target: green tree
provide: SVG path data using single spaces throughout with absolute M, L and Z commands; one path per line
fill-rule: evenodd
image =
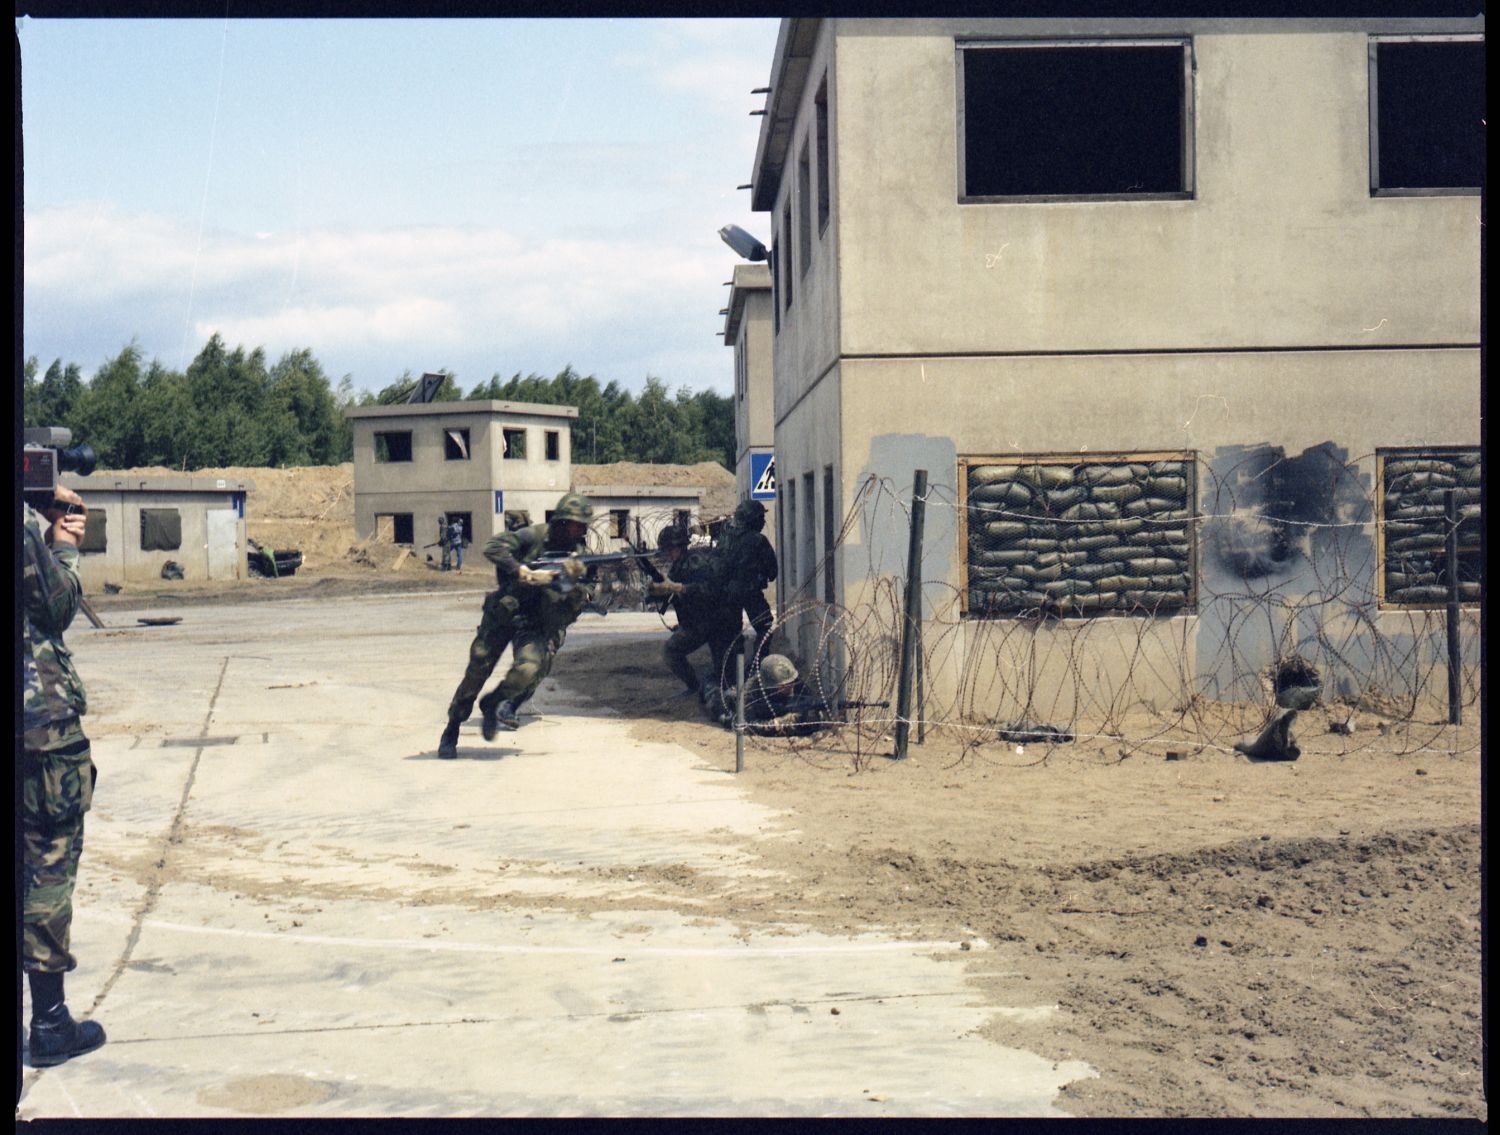
M 54 426 L 70 428 L 69 423 L 75 408 L 85 388 L 79 367 L 75 362 L 64 365 L 60 359 L 53 360 L 41 380 L 36 378 L 38 363 L 34 355 L 26 361 L 23 373 L 23 423 L 29 427 L 41 427 Z
M 67 424 L 72 429 L 75 443 L 87 443 L 94 448 L 102 468 L 126 468 L 142 464 L 144 455 L 137 397 L 142 384 L 141 363 L 142 353 L 138 344 L 134 341 L 118 354 L 104 363 L 79 395 Z
M 191 440 L 198 432 L 198 415 L 185 377 L 181 372 L 169 370 L 154 359 L 142 382 L 136 401 L 142 448 L 139 464 L 182 467 L 186 464 Z

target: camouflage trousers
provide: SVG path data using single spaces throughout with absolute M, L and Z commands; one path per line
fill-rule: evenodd
M 701 623 L 696 622 L 680 623 L 672 633 L 663 649 L 663 656 L 671 672 L 679 678 L 688 690 L 697 690 L 700 685 L 699 677 L 687 657 L 705 644 L 709 646 L 711 658 L 711 683 L 720 684 L 726 680 L 732 684 L 733 673 L 726 674 L 726 662 L 740 637 L 739 611 L 735 610 L 732 616 Z
M 512 642 L 512 665 L 494 693 L 496 700 L 523 700 L 531 695 L 550 671 L 556 656 L 565 640 L 568 624 L 549 620 L 523 618 L 517 621 Z
M 743 594 L 740 598 L 740 606 L 755 631 L 755 641 L 752 650 L 752 656 L 759 656 L 773 627 L 774 617 L 763 591 L 757 590 Z
M 515 616 L 517 607 L 516 600 L 497 590 L 489 593 L 484 602 L 482 618 L 470 647 L 467 667 L 450 703 L 448 715 L 450 721 L 462 722 L 470 718 L 476 698 L 493 672 L 500 657 L 511 643 L 516 633 Z
M 73 897 L 84 834 L 84 816 L 91 806 L 97 771 L 92 761 L 89 742 L 76 716 L 23 732 L 21 823 L 23 842 L 23 968 L 29 972 L 63 973 L 75 969 L 76 961 L 69 950 Z

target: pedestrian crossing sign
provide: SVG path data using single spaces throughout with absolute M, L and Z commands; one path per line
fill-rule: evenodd
M 750 453 L 750 463 L 751 499 L 764 501 L 776 499 L 776 484 L 774 454 L 769 452 Z

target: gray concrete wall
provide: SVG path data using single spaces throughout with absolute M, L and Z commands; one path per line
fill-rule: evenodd
M 96 478 L 63 477 L 62 483 L 78 491 L 91 512 L 101 512 L 106 518 L 106 550 L 81 554 L 78 561 L 80 578 L 86 593 L 100 592 L 106 582 L 114 584 L 162 582 L 161 569 L 170 560 L 182 566 L 185 582 L 247 578 L 247 529 L 235 497 L 244 498 L 246 489 L 235 487 L 217 490 L 153 488 L 148 490 L 119 488 Z M 178 509 L 181 523 L 181 542 L 178 549 L 145 551 L 141 547 L 141 510 L 146 508 Z M 236 514 L 231 524 L 233 547 L 222 547 L 215 556 L 210 556 L 208 511 Z
M 1195 194 L 1192 200 L 958 204 L 955 35 L 1017 35 L 1016 21 L 838 21 L 837 98 L 840 350 L 845 354 L 1130 350 L 1477 343 L 1478 333 L 1478 210 L 1475 196 L 1370 197 L 1369 188 L 1368 26 L 1359 23 L 1153 21 L 1126 25 L 1147 34 L 1191 34 L 1195 62 Z M 816 370 L 825 333 L 794 320 L 777 356 L 802 381 Z M 1122 23 L 1025 21 L 1024 35 L 1119 33 Z

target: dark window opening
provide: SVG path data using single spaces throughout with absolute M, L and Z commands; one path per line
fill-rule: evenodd
M 676 509 L 674 522 L 676 526 L 686 530 L 690 529 L 692 521 L 691 509 Z
M 784 262 L 782 265 L 783 301 L 785 309 L 789 311 L 793 301 L 793 271 L 791 247 L 792 233 L 792 217 L 790 195 L 788 192 L 788 199 L 783 211 L 782 222 L 782 230 L 785 253 L 782 258 Z
M 817 212 L 818 230 L 820 235 L 826 230 L 830 212 L 830 167 L 829 148 L 828 87 L 826 74 L 821 83 L 815 99 L 815 125 L 817 156 Z
M 409 513 L 392 514 L 393 528 L 393 543 L 409 545 L 414 544 L 415 531 L 413 514 Z
M 1022 196 L 1096 196 L 1185 195 L 1192 192 L 1187 140 L 1190 136 L 1186 43 L 1175 41 L 1152 44 L 1134 43 L 972 45 L 959 50 L 962 89 L 961 192 L 963 199 Z
M 827 603 L 835 602 L 834 550 L 837 537 L 835 521 L 833 466 L 824 466 L 823 479 L 824 538 L 824 598 Z
M 779 335 L 781 323 L 781 316 L 782 304 L 781 297 L 783 290 L 780 280 L 780 240 L 774 243 L 769 255 L 769 265 L 772 287 L 772 295 L 773 335 Z
M 413 458 L 411 431 L 383 431 L 374 433 L 374 458 L 377 463 L 410 462 Z
M 611 524 L 611 535 L 616 538 L 629 539 L 630 533 L 629 523 L 631 514 L 625 509 L 610 510 Z
M 91 511 L 86 514 L 84 535 L 79 544 L 79 551 L 84 554 L 101 553 L 107 550 L 107 516 L 103 511 Z
M 1370 47 L 1371 93 L 1371 191 L 1440 190 L 1478 192 L 1482 181 L 1485 155 L 1484 43 L 1472 40 L 1374 40 Z
M 560 431 L 554 430 L 547 430 L 544 435 L 545 451 L 545 459 L 549 461 L 556 461 L 561 460 Z
M 810 268 L 812 259 L 811 218 L 811 166 L 809 142 L 804 140 L 798 160 L 797 199 L 798 233 L 800 274 L 806 276 Z
M 174 508 L 144 508 L 140 510 L 141 551 L 176 550 L 181 547 L 181 518 L 179 510 Z
M 472 514 L 468 512 L 447 512 L 445 516 L 447 523 L 451 524 L 455 519 L 461 523 L 463 539 L 466 544 L 473 542 Z
M 468 428 L 445 428 L 444 433 L 444 452 L 445 460 L 470 460 L 470 432 Z
M 522 429 L 513 429 L 507 428 L 502 430 L 503 436 L 503 458 L 510 460 L 524 460 L 526 456 L 526 431 Z

